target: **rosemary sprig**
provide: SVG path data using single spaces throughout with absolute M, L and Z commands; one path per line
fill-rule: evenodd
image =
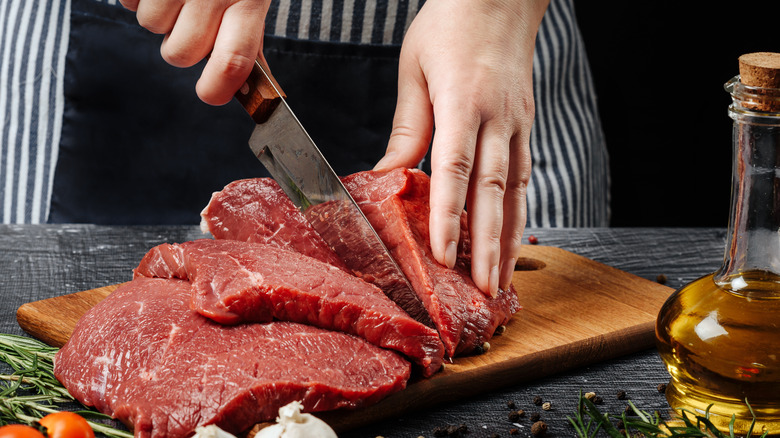
M 5 362 L 14 370 L 9 374 L 0 373 L 0 425 L 15 423 L 33 424 L 47 414 L 63 410 L 59 405 L 74 404 L 78 406 L 78 402 L 54 376 L 54 357 L 58 350 L 34 339 L 27 337 L 0 333 L 0 361 Z M 110 419 L 110 417 L 91 409 L 82 406 L 82 410 L 75 412 L 86 418 L 93 430 L 110 438 L 133 438 L 131 433 L 94 420 Z
M 630 401 L 628 402 L 631 410 L 631 416 L 624 412 L 619 417 L 601 412 L 592 401 L 584 397 L 580 391 L 577 408 L 574 417 L 567 417 L 574 428 L 579 438 L 594 438 L 601 429 L 612 438 L 631 438 L 631 430 L 635 431 L 646 437 L 655 438 L 737 438 L 734 431 L 734 424 L 737 416 L 733 414 L 729 426 L 729 433 L 727 434 L 717 428 L 711 421 L 709 412 L 711 405 L 702 416 L 687 410 L 682 410 L 679 416 L 682 425 L 671 424 L 663 421 L 657 411 L 653 414 L 640 410 Z M 752 408 L 746 400 L 747 406 L 753 416 L 753 420 L 744 438 L 751 438 L 756 421 Z M 609 419 L 619 418 L 626 428 L 622 432 L 615 427 Z M 765 431 L 759 438 L 766 438 L 770 431 Z

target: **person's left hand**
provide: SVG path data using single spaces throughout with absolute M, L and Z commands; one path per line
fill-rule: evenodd
M 432 252 L 437 261 L 449 267 L 455 266 L 460 228 L 460 216 L 465 204 L 468 213 L 472 250 L 472 278 L 481 291 L 492 296 L 510 285 L 526 220 L 526 187 L 530 178 L 531 164 L 529 137 L 534 115 L 532 64 L 536 33 L 548 0 L 427 0 L 405 36 L 400 58 L 398 101 L 386 155 L 374 168 L 415 167 L 426 154 L 433 134 L 432 149 L 430 203 L 430 231 Z

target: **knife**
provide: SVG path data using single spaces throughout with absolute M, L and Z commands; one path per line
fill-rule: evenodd
M 315 230 L 357 276 L 377 286 L 412 317 L 423 324 L 434 327 L 430 317 L 397 263 L 363 213 L 290 108 L 285 99 L 285 95 L 265 63 L 256 59 L 250 76 L 234 96 L 257 124 L 249 140 L 249 147 L 294 204 L 298 207 Z

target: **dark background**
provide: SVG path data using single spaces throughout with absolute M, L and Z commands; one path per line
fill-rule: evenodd
M 731 99 L 722 85 L 738 73 L 738 55 L 758 51 L 780 51 L 780 0 L 726 2 L 722 3 L 698 1 L 576 1 L 576 10 L 593 72 L 604 131 L 610 153 L 612 184 L 612 226 L 727 226 L 731 185 L 731 121 L 726 112 Z

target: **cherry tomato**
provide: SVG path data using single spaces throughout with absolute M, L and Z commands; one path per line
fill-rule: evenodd
M 0 427 L 0 438 L 45 438 L 43 434 L 35 428 L 33 427 L 21 424 L 12 424 Z
M 46 428 L 47 438 L 94 438 L 95 434 L 91 427 L 83 417 L 73 412 L 64 411 L 49 414 L 41 419 L 39 423 Z

